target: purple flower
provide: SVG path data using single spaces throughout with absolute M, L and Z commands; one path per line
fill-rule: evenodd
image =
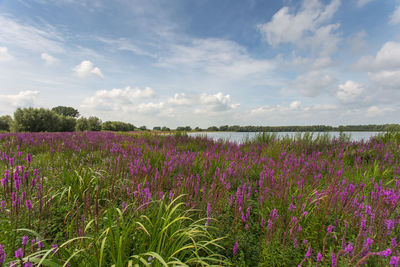
M 335 253 L 333 251 L 331 254 L 331 264 L 333 267 L 337 266 L 336 257 Z
M 395 225 L 393 220 L 387 219 L 389 220 L 385 220 L 385 223 L 388 233 L 389 236 L 391 234 L 393 229 Z
M 354 248 L 352 242 L 349 242 L 345 249 L 345 253 L 349 253 L 347 254 L 351 255 Z
M 378 255 L 386 257 L 390 256 L 392 254 L 392 250 L 389 248 L 385 250 L 378 253 Z
M 393 248 L 397 246 L 396 238 L 392 238 L 391 241 L 391 247 Z
M 39 249 L 43 249 L 44 247 L 43 243 L 39 240 L 38 239 L 38 244 L 37 242 Z
M 318 251 L 317 257 L 317 261 L 318 263 L 321 262 L 322 258 L 322 254 L 319 252 Z
M 23 257 L 23 252 L 22 248 L 18 248 L 15 252 L 15 258 L 17 258 L 18 259 Z
M 369 247 L 373 242 L 373 240 L 372 239 L 368 237 L 365 241 L 363 245 L 363 247 Z
M 392 256 L 390 263 L 391 266 L 396 267 L 398 266 L 398 262 L 399 258 L 395 256 Z
M 333 226 L 331 225 L 329 225 L 327 229 L 328 234 L 331 234 L 333 230 Z
M 0 266 L 4 263 L 6 256 L 6 254 L 4 250 L 4 248 L 0 243 Z
M 238 242 L 235 242 L 234 244 L 233 251 L 233 255 L 237 255 L 238 246 Z
M 25 201 L 27 209 L 30 210 L 32 209 L 32 205 L 30 200 L 27 200 Z
M 312 251 L 311 246 L 309 246 L 305 256 L 305 258 L 310 258 L 311 256 Z
M 24 245 L 25 246 L 28 242 L 28 236 L 23 236 L 22 239 L 22 245 Z
M 56 253 L 58 249 L 58 245 L 56 244 L 52 244 L 52 252 L 55 253 Z
M 30 262 L 26 262 L 24 265 L 24 267 L 32 267 L 32 263 Z

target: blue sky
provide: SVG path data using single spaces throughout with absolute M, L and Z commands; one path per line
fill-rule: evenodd
M 400 1 L 396 0 L 282 0 L 278 1 L 250 0 L 237 1 L 227 0 L 117 0 L 113 1 L 91 0 L 1 0 L 0 5 L 0 115 L 11 114 L 18 107 L 51 107 L 62 105 L 75 107 L 85 116 L 95 115 L 104 120 L 121 120 L 137 125 L 174 127 L 187 125 L 205 127 L 213 125 L 284 125 L 400 123 Z

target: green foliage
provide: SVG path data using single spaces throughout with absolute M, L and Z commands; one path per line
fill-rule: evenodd
M 59 131 L 60 127 L 60 116 L 48 109 L 40 108 L 18 108 L 14 113 L 14 120 L 12 126 L 12 130 L 18 132 L 54 132 Z
M 88 119 L 84 117 L 82 117 L 78 119 L 76 123 L 76 131 L 87 131 L 89 130 Z
M 170 131 L 170 128 L 169 128 L 165 126 L 163 126 L 161 130 L 162 131 Z
M 184 127 L 180 126 L 176 128 L 176 131 L 191 131 L 192 130 L 190 126 L 186 126 Z
M 101 128 L 102 126 L 102 130 L 107 131 L 133 131 L 135 130 L 135 126 L 130 123 L 126 123 L 118 121 L 107 121 L 103 123 L 102 122 Z
M 64 132 L 71 132 L 75 131 L 76 125 L 76 119 L 73 117 L 68 116 L 64 116 L 60 115 L 59 118 L 59 131 Z
M 153 131 L 161 131 L 161 127 L 159 126 L 155 126 L 154 128 L 153 126 Z
M 58 114 L 63 116 L 67 116 L 76 118 L 80 116 L 79 111 L 77 109 L 70 107 L 62 106 L 59 106 L 52 108 L 52 111 Z
M 92 116 L 88 118 L 83 117 L 79 118 L 76 123 L 76 131 L 101 131 L 102 127 L 102 123 L 100 119 L 98 117 Z
M 1 116 L 0 119 L 0 131 L 5 131 L 9 132 L 10 131 L 10 127 L 12 123 L 12 117 L 8 115 L 4 115 L 6 116 Z

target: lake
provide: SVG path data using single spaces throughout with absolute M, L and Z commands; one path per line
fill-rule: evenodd
M 188 133 L 189 136 L 203 136 L 205 135 L 215 140 L 223 139 L 224 140 L 228 140 L 232 142 L 241 143 L 248 137 L 250 139 L 260 133 L 258 132 L 195 132 L 193 133 Z M 356 141 L 360 141 L 362 140 L 367 141 L 371 137 L 384 132 L 342 132 L 350 136 L 351 140 Z M 274 132 L 279 137 L 289 136 L 291 137 L 295 136 L 301 133 L 303 136 L 304 132 Z M 315 138 L 319 134 L 324 134 L 326 133 L 333 137 L 338 137 L 341 132 L 312 132 Z M 272 134 L 272 132 L 268 132 L 266 133 Z

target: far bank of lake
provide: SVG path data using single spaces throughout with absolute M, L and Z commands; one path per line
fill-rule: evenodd
M 218 139 L 226 140 L 232 142 L 241 143 L 248 139 L 252 139 L 261 132 L 193 132 L 187 134 L 190 136 L 206 136 L 211 138 L 215 140 L 220 140 Z M 351 132 L 341 132 L 351 137 L 349 138 L 354 141 L 359 141 L 363 140 L 366 141 L 370 138 L 384 132 L 369 132 L 365 131 L 359 132 L 353 131 Z M 265 132 L 268 134 L 274 134 L 278 137 L 286 137 L 284 136 L 294 137 L 300 134 L 303 136 L 306 132 Z M 312 133 L 314 137 L 321 135 L 327 134 L 332 137 L 339 137 L 340 132 L 307 132 Z

